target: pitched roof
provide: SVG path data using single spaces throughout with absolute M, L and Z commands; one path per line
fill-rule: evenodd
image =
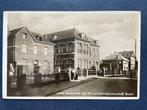
M 118 52 L 119 54 L 126 58 L 128 58 L 132 56 L 133 54 L 134 56 L 134 51 L 121 51 L 123 52 Z
M 14 35 L 18 33 L 21 29 L 26 28 L 29 32 L 34 41 L 38 43 L 42 43 L 45 44 L 43 43 L 48 44 L 54 45 L 51 41 L 45 38 L 46 37 L 41 35 L 41 34 L 34 32 L 29 31 L 27 28 L 28 27 L 20 27 L 22 28 L 18 28 L 10 31 L 9 37 L 14 37 Z M 41 36 L 41 41 L 40 39 Z
M 13 30 L 10 30 L 9 32 L 9 36 L 13 36 L 17 33 L 22 29 L 25 27 L 20 27 L 22 28 L 17 28 Z
M 51 44 L 54 45 L 51 41 L 46 38 L 44 37 L 46 36 L 44 36 L 39 33 L 33 32 L 29 32 L 31 33 L 34 40 L 39 43 Z
M 45 35 L 49 38 L 47 39 L 51 39 L 49 40 L 53 39 L 54 36 L 56 36 L 58 37 L 54 40 L 59 40 L 71 38 L 74 38 L 74 34 L 76 30 L 77 29 L 74 28 L 70 29 L 57 32 L 52 33 Z
M 116 52 L 121 55 L 121 56 L 119 56 L 118 55 L 118 60 L 123 60 L 122 56 L 121 58 L 122 55 L 124 58 L 129 59 L 133 54 L 134 56 L 134 51 L 124 51 L 120 52 Z M 102 60 L 115 60 L 116 58 L 116 54 L 115 53 L 113 54 L 108 55 L 110 56 L 106 56 L 106 58 Z
M 88 42 L 95 46 L 99 46 L 100 45 L 96 44 L 96 40 L 93 39 L 88 37 L 89 36 L 85 34 L 78 31 L 76 28 L 72 28 L 70 29 L 65 30 L 52 33 L 45 35 L 49 38 L 47 39 L 51 39 L 50 40 L 55 39 L 53 41 L 57 41 L 62 40 L 74 38 Z M 54 39 L 55 35 L 57 37 Z M 82 33 L 83 34 L 85 35 L 83 37 Z

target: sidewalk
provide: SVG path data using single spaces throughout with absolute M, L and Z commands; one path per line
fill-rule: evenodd
M 111 76 L 105 75 L 107 76 L 102 77 L 104 76 L 100 77 L 102 76 L 98 76 L 98 78 L 109 79 L 124 79 L 137 80 L 137 78 L 135 77 L 131 78 L 128 76 Z
M 13 91 L 11 95 L 12 96 L 17 96 L 15 97 L 20 96 L 48 96 L 64 90 L 67 89 L 71 88 L 84 83 L 97 79 L 98 78 L 93 77 L 89 78 L 88 76 L 87 78 L 83 79 L 82 78 L 77 81 L 69 81 L 57 82 L 44 86 L 40 87 L 36 87 L 32 88 L 33 87 L 26 86 L 20 91 Z

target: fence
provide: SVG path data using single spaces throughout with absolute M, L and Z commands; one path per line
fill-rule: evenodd
M 40 75 L 36 75 L 32 74 L 34 75 L 26 75 L 26 84 L 34 84 L 35 83 L 35 79 L 39 78 L 41 82 L 43 82 L 54 81 L 55 79 L 55 75 L 57 74 L 48 74 Z
M 47 84 L 51 82 L 56 82 L 56 81 L 58 82 L 64 80 L 68 80 L 68 74 L 64 73 L 65 74 L 61 73 L 59 74 L 42 74 L 44 75 L 40 74 L 34 74 L 28 75 L 24 74 L 17 76 L 12 76 L 14 77 L 10 76 L 12 77 L 9 76 L 9 77 L 8 81 L 9 79 L 10 88 L 22 88 L 24 85 L 37 86 L 43 85 L 47 83 Z

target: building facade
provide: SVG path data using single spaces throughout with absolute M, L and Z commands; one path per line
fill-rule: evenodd
M 113 54 L 111 54 L 104 59 L 103 60 L 103 64 L 102 62 L 101 67 L 102 71 L 105 67 L 105 74 L 109 74 L 110 76 L 110 74 L 117 75 L 115 74 L 119 75 L 123 75 L 121 74 L 128 75 L 130 74 L 130 71 L 135 71 L 137 65 L 136 62 L 135 56 L 133 51 L 123 51 L 121 52 L 116 52 Z
M 65 70 L 65 71 L 69 68 L 71 68 L 75 70 L 76 73 L 79 69 L 81 71 L 91 69 L 89 68 L 95 67 L 95 69 L 98 69 L 99 67 L 99 46 L 97 41 L 89 37 L 87 34 L 79 32 L 79 31 L 74 28 L 72 29 L 70 29 L 62 31 L 49 34 L 46 35 L 50 41 L 51 40 L 55 45 L 54 51 L 55 49 L 54 57 L 55 63 L 54 63 L 55 68 L 60 66 L 61 70 Z M 81 73 L 83 73 L 82 71 Z
M 37 33 L 32 32 L 27 29 L 26 27 L 21 27 L 23 28 L 20 28 L 9 31 L 8 42 L 8 66 L 11 64 L 13 64 L 17 67 L 20 65 L 24 66 L 23 67 L 23 70 L 21 74 L 34 74 L 35 65 L 39 67 L 39 73 L 44 74 L 52 74 L 54 70 L 54 44 L 49 41 L 43 36 Z M 14 72 L 17 76 L 17 68 L 16 69 L 15 67 L 15 72 Z

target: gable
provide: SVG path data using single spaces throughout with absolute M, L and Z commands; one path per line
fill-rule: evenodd
M 25 42 L 33 43 L 34 40 L 31 34 L 27 28 L 25 27 L 19 31 L 15 34 L 16 38 L 16 40 L 17 40 L 22 43 L 27 43 Z M 26 37 L 27 38 L 24 38 L 24 34 Z

